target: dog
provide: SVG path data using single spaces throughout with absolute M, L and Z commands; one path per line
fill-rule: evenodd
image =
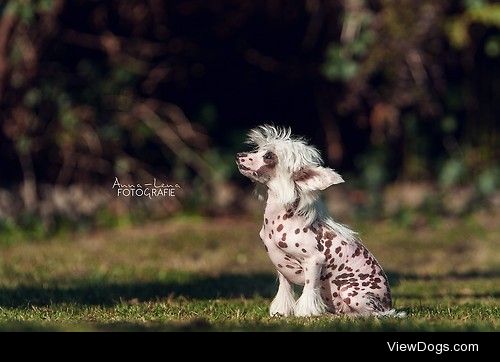
M 241 174 L 256 182 L 262 196 L 267 198 L 260 236 L 270 259 L 277 270 L 279 283 L 278 291 L 270 306 L 270 316 L 316 316 L 328 313 L 340 315 L 381 316 L 398 314 L 392 308 L 392 300 L 388 280 L 379 263 L 361 242 L 357 234 L 344 225 L 336 222 L 330 217 L 319 197 L 319 192 L 333 185 L 344 182 L 343 178 L 331 168 L 324 167 L 319 151 L 303 138 L 292 136 L 290 128 L 282 128 L 270 125 L 264 125 L 249 131 L 247 143 L 255 147 L 251 152 L 236 154 L 236 163 Z M 295 301 L 292 284 L 303 285 L 302 295 Z

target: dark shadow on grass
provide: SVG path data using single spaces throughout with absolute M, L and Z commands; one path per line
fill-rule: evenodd
M 76 280 L 68 286 L 29 286 L 12 288 L 0 287 L 0 306 L 7 307 L 19 307 L 31 305 L 40 306 L 63 303 L 74 303 L 82 305 L 112 305 L 133 300 L 140 302 L 154 300 L 163 300 L 169 297 L 182 297 L 194 299 L 238 298 L 242 297 L 249 298 L 258 296 L 270 299 L 276 291 L 276 278 L 274 274 L 266 273 L 257 273 L 255 274 L 224 274 L 214 277 L 196 276 L 185 282 L 169 281 L 125 283 L 111 283 L 104 281 L 91 282 Z M 391 272 L 387 272 L 391 287 L 397 286 L 402 280 L 421 280 L 425 281 L 438 280 L 464 280 L 476 278 L 493 278 L 500 277 L 500 271 L 484 271 L 486 272 L 454 273 L 434 276 L 430 275 L 424 276 Z M 434 295 L 425 295 L 424 298 L 482 298 L 487 297 L 500 298 L 499 293 L 482 293 L 466 295 L 457 294 L 455 295 L 443 293 Z M 397 296 L 403 298 L 420 298 L 422 295 L 405 294 Z
M 442 274 L 434 274 L 421 275 L 408 273 L 408 274 L 389 271 L 387 273 L 390 285 L 393 288 L 399 285 L 403 281 L 422 281 L 426 282 L 433 281 L 466 281 L 480 278 L 489 279 L 500 278 L 500 270 L 485 270 L 483 271 L 471 271 L 463 273 L 453 272 Z M 414 293 L 398 293 L 396 298 L 409 299 L 462 299 L 469 298 L 473 299 L 488 298 L 500 298 L 500 293 L 495 291 L 496 292 L 450 293 L 431 293 L 433 294 L 422 293 L 418 294 Z
M 493 298 L 495 299 L 500 298 L 500 292 L 476 292 L 474 293 L 433 293 L 429 294 L 415 293 L 398 293 L 397 296 L 398 299 L 418 299 L 422 300 L 429 299 L 472 299 Z
M 423 275 L 408 273 L 403 273 L 392 271 L 388 271 L 387 274 L 390 284 L 393 287 L 399 285 L 401 281 L 433 281 L 456 280 L 468 280 L 480 278 L 486 278 L 484 279 L 495 278 L 500 278 L 500 269 L 497 270 L 493 270 L 471 271 L 463 273 L 455 272 L 446 273 L 442 274 L 429 274 Z
M 111 305 L 130 300 L 144 301 L 165 299 L 171 296 L 198 299 L 234 298 L 244 297 L 248 298 L 258 296 L 269 298 L 276 292 L 276 278 L 274 274 L 260 273 L 256 274 L 225 274 L 214 277 L 205 277 L 201 276 L 185 282 L 165 281 L 123 284 L 102 282 L 89 282 L 75 281 L 70 287 L 54 287 L 32 286 L 9 288 L 0 288 L 0 306 L 9 307 L 15 307 L 31 305 L 40 306 L 61 303 L 75 303 L 85 305 Z

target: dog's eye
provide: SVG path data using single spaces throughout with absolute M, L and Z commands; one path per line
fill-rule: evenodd
M 265 158 L 263 159 L 269 160 L 273 158 L 273 156 L 272 152 L 267 152 L 263 157 Z

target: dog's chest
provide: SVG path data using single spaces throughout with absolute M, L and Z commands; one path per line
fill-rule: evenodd
M 301 263 L 313 252 L 314 244 L 308 240 L 312 237 L 310 230 L 298 226 L 302 225 L 298 217 L 288 216 L 285 214 L 271 215 L 266 215 L 262 228 L 260 232 L 260 236 L 264 244 L 269 257 L 277 269 L 289 280 L 300 285 L 304 283 L 304 271 Z

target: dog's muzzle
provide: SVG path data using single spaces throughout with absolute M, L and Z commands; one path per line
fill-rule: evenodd
M 236 159 L 236 163 L 238 166 L 238 167 L 240 170 L 249 171 L 250 169 L 242 164 L 240 160 L 248 155 L 247 153 L 237 153 L 235 159 Z

